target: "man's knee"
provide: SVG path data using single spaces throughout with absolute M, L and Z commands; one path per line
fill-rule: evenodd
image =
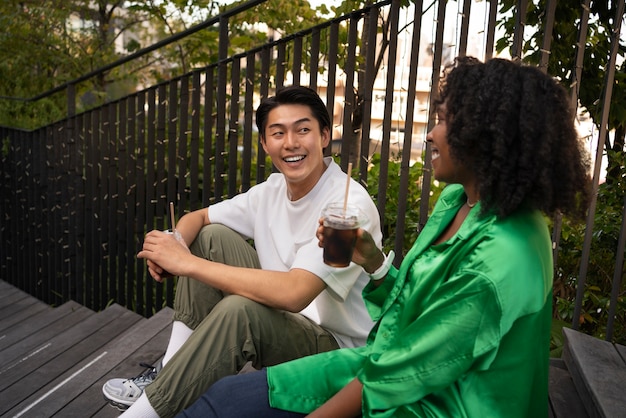
M 221 314 L 225 316 L 236 317 L 247 317 L 252 316 L 257 317 L 261 311 L 267 311 L 269 308 L 252 300 L 242 296 L 236 295 L 228 295 L 223 298 L 214 309 L 214 314 Z
M 220 224 L 210 224 L 201 228 L 196 238 L 191 245 L 190 249 L 193 254 L 210 260 L 210 255 L 214 248 L 219 247 L 220 242 L 227 236 L 232 236 L 233 231 L 225 226 Z

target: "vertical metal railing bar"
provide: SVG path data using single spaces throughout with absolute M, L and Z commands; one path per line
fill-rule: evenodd
M 46 172 L 46 156 L 47 154 L 45 138 L 42 138 L 44 130 L 39 129 L 32 134 L 32 145 L 36 155 L 33 161 L 36 166 L 34 169 L 36 182 L 35 195 L 36 212 L 35 228 L 36 250 L 38 255 L 37 268 L 36 272 L 37 276 L 37 283 L 35 295 L 41 300 L 45 299 L 48 289 L 48 283 L 44 275 L 46 264 L 44 254 L 47 248 L 44 240 L 47 222 L 46 215 L 46 211 L 41 209 L 45 208 L 46 200 L 46 190 L 47 184 L 45 176 Z
M 471 8 L 471 4 L 474 0 L 464 0 L 461 21 L 460 36 L 459 34 L 457 53 L 458 56 L 465 56 L 467 51 L 467 45 L 469 29 L 470 18 Z
M 244 110 L 243 108 L 244 118 L 243 146 L 242 163 L 242 170 L 241 191 L 245 192 L 250 189 L 251 185 L 252 165 L 252 136 L 254 120 L 254 102 L 255 80 L 255 73 L 256 57 L 255 53 L 248 53 L 246 57 L 246 64 L 244 86 Z
M 84 191 L 85 144 L 84 125 L 84 114 L 74 117 L 76 126 L 74 136 L 76 139 L 75 144 L 74 161 L 70 161 L 70 168 L 72 171 L 74 200 L 74 204 L 70 209 L 70 216 L 73 233 L 70 237 L 69 241 L 73 248 L 70 276 L 76 287 L 76 301 L 85 306 L 85 294 L 87 283 L 85 283 L 84 266 L 85 249 L 84 242 L 85 238 L 84 225 L 84 212 L 85 208 Z
M 588 213 L 580 264 L 579 275 L 577 283 L 575 308 L 573 316 L 572 329 L 578 329 L 585 289 L 586 279 L 590 258 L 591 243 L 593 238 L 593 231 L 600 178 L 601 165 L 604 152 L 608 125 L 608 120 L 613 87 L 615 81 L 616 63 L 618 49 L 620 46 L 619 39 L 624 11 L 624 0 L 620 0 L 617 4 L 613 30 L 610 43 L 611 47 L 605 68 L 604 88 L 602 92 L 602 106 L 600 126 L 593 173 L 592 189 L 591 200 Z
M 66 188 L 66 184 L 62 184 L 63 175 L 67 167 L 66 161 L 67 145 L 61 141 L 63 128 L 61 123 L 56 123 L 53 132 L 53 140 L 56 160 L 54 182 L 55 197 L 54 201 L 57 220 L 55 236 L 57 240 L 58 269 L 56 271 L 56 287 L 59 294 L 59 301 L 63 302 L 62 295 L 67 295 L 69 291 L 69 287 L 67 281 L 68 276 L 67 265 L 67 239 L 66 235 L 67 227 L 67 217 L 65 213 L 65 209 L 67 200 Z
M 200 208 L 200 200 L 197 193 L 200 191 L 199 183 L 200 133 L 201 101 L 201 71 L 195 70 L 192 76 L 191 109 L 191 129 L 189 162 L 190 172 L 190 181 L 189 185 L 190 189 L 188 210 L 192 211 Z M 183 211 L 187 208 L 182 207 L 179 216 L 183 216 Z
M 228 152 L 228 197 L 231 198 L 238 193 L 237 186 L 238 160 L 239 125 L 238 116 L 239 118 L 240 92 L 241 81 L 240 60 L 236 59 L 232 61 L 231 70 L 231 79 L 230 83 L 231 88 L 230 101 L 229 125 L 227 138 L 229 147 Z
M 24 263 L 25 271 L 24 277 L 29 279 L 25 282 L 28 292 L 32 294 L 35 288 L 32 278 L 36 277 L 34 269 L 33 238 L 34 229 L 33 224 L 34 213 L 33 212 L 33 191 L 36 186 L 34 180 L 34 176 L 33 167 L 34 169 L 32 140 L 30 136 L 26 136 L 23 143 L 24 153 L 24 166 L 22 174 L 25 181 L 25 185 L 23 193 L 24 209 L 23 213 L 25 218 L 21 229 L 24 233 L 24 251 L 21 252 L 24 254 Z
M 285 42 L 280 42 L 275 46 L 276 54 L 276 67 L 275 88 L 278 89 L 283 87 L 285 78 L 286 68 L 288 63 L 287 54 L 286 50 L 287 46 Z
M 36 235 L 38 240 L 38 247 L 39 260 L 37 273 L 39 282 L 37 296 L 41 300 L 47 300 L 49 289 L 49 283 L 47 279 L 47 272 L 48 261 L 45 256 L 48 249 L 46 238 L 48 229 L 49 214 L 46 207 L 47 203 L 46 196 L 48 184 L 46 176 L 47 170 L 47 145 L 45 137 L 45 129 L 38 129 L 33 134 L 33 145 L 37 154 L 37 159 L 35 160 L 37 173 L 38 183 L 37 191 L 38 197 L 38 218 Z
M 153 197 L 154 219 L 150 229 L 165 229 L 165 223 L 163 220 L 165 193 L 165 184 L 162 182 L 167 180 L 165 166 L 165 153 L 167 114 L 168 109 L 167 86 L 163 84 L 158 86 L 157 95 L 157 134 L 155 147 L 156 157 L 156 175 L 153 180 L 155 187 L 155 193 Z M 150 300 L 151 308 L 149 311 L 158 311 L 161 305 L 161 301 L 163 297 L 163 285 L 152 280 L 148 279 L 149 286 L 151 286 L 154 293 Z
M 68 217 L 66 213 L 66 209 L 68 201 L 67 184 L 62 184 L 64 181 L 63 176 L 67 171 L 67 144 L 62 139 L 64 136 L 64 123 L 60 122 L 55 125 L 53 132 L 53 141 L 55 145 L 55 155 L 57 158 L 57 163 L 55 166 L 55 175 L 54 179 L 55 189 L 55 203 L 56 215 L 58 219 L 55 237 L 58 237 L 57 242 L 58 265 L 57 276 L 57 287 L 61 303 L 63 300 L 63 295 L 69 295 L 70 288 L 68 280 L 69 279 L 68 262 L 68 245 L 66 232 L 68 231 Z M 22 214 L 24 213 L 22 208 Z
M 190 156 L 188 151 L 189 145 L 189 124 L 190 88 L 190 82 L 191 74 L 186 74 L 181 79 L 179 110 L 178 148 L 177 164 L 178 168 L 178 184 L 176 196 L 174 201 L 175 205 L 175 214 L 176 220 L 183 213 L 184 209 L 188 207 L 188 194 L 187 183 L 190 172 L 189 168 Z
M 548 63 L 550 55 L 552 36 L 554 26 L 556 7 L 557 0 L 547 0 L 545 11 L 545 25 L 543 33 L 543 37 L 542 46 L 540 50 L 541 54 L 539 55 L 541 56 L 539 65 L 539 69 L 545 73 L 547 73 Z
M 164 216 L 166 220 L 164 228 L 172 228 L 169 219 L 169 203 L 172 202 L 176 205 L 178 200 L 177 198 L 178 178 L 181 174 L 178 172 L 177 149 L 179 145 L 178 133 L 179 117 L 179 107 L 180 103 L 179 96 L 179 86 L 178 81 L 174 80 L 169 83 L 168 92 L 169 93 L 167 103 L 168 112 L 167 127 L 167 178 L 165 203 L 160 198 L 157 202 L 158 214 Z
M 126 268 L 128 271 L 126 279 L 126 290 L 128 305 L 136 309 L 137 305 L 136 302 L 138 289 L 137 284 L 139 262 L 135 256 L 137 252 L 137 247 L 135 244 L 136 237 L 144 235 L 140 231 L 139 221 L 143 224 L 143 216 L 144 212 L 139 206 L 140 202 L 145 201 L 143 196 L 139 195 L 139 184 L 145 184 L 145 179 L 143 173 L 139 172 L 139 158 L 143 158 L 143 153 L 139 153 L 139 146 L 142 145 L 140 135 L 141 129 L 138 111 L 140 105 L 143 113 L 143 103 L 140 103 L 139 93 L 132 94 L 128 103 L 128 141 L 127 145 L 129 154 L 128 166 L 126 168 L 127 185 L 124 209 L 126 212 L 126 241 L 127 255 Z
M 126 185 L 124 179 L 124 174 L 126 170 L 127 158 L 126 136 L 127 134 L 126 127 L 127 98 L 125 98 L 117 102 L 117 107 L 114 122 L 110 125 L 113 129 L 110 140 L 111 139 L 112 161 L 116 161 L 111 170 L 112 181 L 115 186 L 115 191 L 111 196 L 111 201 L 112 222 L 110 230 L 112 234 L 109 240 L 114 241 L 111 246 L 111 252 L 109 255 L 114 262 L 116 269 L 111 270 L 117 278 L 117 300 L 121 305 L 126 306 L 127 302 L 126 287 L 126 276 L 128 268 L 126 264 L 126 237 L 123 226 L 125 225 L 126 221 L 124 214 L 124 200 L 126 189 Z
M 21 203 L 21 195 L 25 192 L 26 188 L 23 182 L 23 169 L 22 167 L 24 159 L 23 154 L 26 147 L 23 139 L 24 133 L 18 134 L 19 140 L 13 149 L 15 165 L 14 163 L 15 182 L 13 189 L 13 203 L 11 206 L 17 209 L 11 223 L 12 229 L 13 253 L 11 259 L 15 268 L 15 274 L 19 277 L 18 282 L 21 288 L 26 288 L 27 283 L 23 265 L 26 264 L 21 260 L 25 251 L 21 248 L 22 234 L 22 217 L 24 212 Z
M 124 306 L 128 306 L 129 301 L 132 301 L 127 292 L 128 288 L 128 264 L 126 231 L 130 228 L 126 221 L 125 212 L 127 208 L 125 206 L 127 185 L 126 178 L 126 174 L 128 163 L 128 154 L 129 150 L 127 144 L 128 136 L 127 125 L 128 97 L 119 100 L 118 127 L 115 140 L 116 144 L 116 156 L 118 163 L 115 175 L 117 186 L 116 198 L 114 202 L 115 223 L 114 227 L 118 251 L 115 256 L 117 266 L 118 288 L 118 303 Z
M 522 55 L 522 48 L 524 40 L 524 33 L 526 22 L 526 16 L 528 5 L 528 0 L 518 0 L 516 8 L 514 13 L 515 19 L 515 24 L 514 37 L 511 49 L 511 56 L 514 60 L 517 59 L 521 59 Z
M 104 231 L 106 231 L 107 255 L 109 266 L 108 270 L 110 275 L 111 287 L 111 295 L 117 300 L 119 300 L 121 285 L 119 276 L 115 273 L 117 270 L 117 260 L 116 256 L 118 251 L 117 220 L 118 181 L 118 163 L 117 146 L 116 148 L 119 108 L 119 102 L 110 103 L 109 110 L 109 122 L 107 128 L 107 153 L 108 157 L 107 172 L 108 187 L 107 214 L 108 224 Z
M 48 250 L 48 243 L 46 241 L 50 219 L 46 207 L 46 196 L 48 185 L 46 173 L 48 172 L 47 162 L 47 145 L 45 136 L 46 128 L 36 130 L 33 134 L 33 144 L 35 152 L 39 154 L 35 160 L 37 176 L 37 220 L 35 224 L 36 228 L 37 249 L 39 256 L 39 261 L 37 265 L 37 279 L 38 283 L 35 294 L 41 300 L 46 300 L 49 287 L 48 288 L 47 271 L 48 261 L 45 254 Z M 12 243 L 8 234 L 2 242 L 7 242 Z M 11 178 L 9 184 L 14 185 Z M 8 154 L 11 155 L 12 151 L 11 149 Z
M 102 160 L 101 165 L 101 174 L 102 182 L 101 189 L 103 192 L 101 202 L 98 212 L 102 219 L 100 232 L 101 256 L 101 264 L 102 266 L 101 275 L 103 283 L 106 287 L 101 294 L 101 306 L 106 306 L 108 296 L 114 299 L 116 295 L 113 277 L 110 273 L 109 258 L 110 251 L 109 240 L 109 212 L 110 214 L 109 205 L 111 192 L 110 188 L 109 161 L 110 157 L 109 128 L 111 121 L 111 109 L 114 105 L 110 103 L 102 108 L 101 131 L 100 143 Z
M 292 84 L 296 85 L 300 85 L 301 81 L 302 61 L 302 54 L 303 40 L 302 36 L 297 36 L 293 41 L 293 61 L 292 72 L 293 82 Z
M 149 182 L 146 163 L 147 159 L 146 139 L 147 129 L 147 113 L 146 90 L 137 93 L 137 102 L 136 115 L 137 121 L 136 140 L 137 158 L 135 170 L 136 188 L 136 198 L 134 211 L 136 215 L 133 231 L 134 235 L 133 242 L 135 245 L 135 251 L 139 250 L 138 240 L 142 240 L 146 233 L 147 217 L 147 207 L 150 206 L 147 194 L 147 186 Z M 143 316 L 148 314 L 145 309 L 144 282 L 146 273 L 143 260 L 135 258 L 135 312 Z
M 126 138 L 127 156 L 124 176 L 125 180 L 125 187 L 123 197 L 123 213 L 124 221 L 122 231 L 125 236 L 125 249 L 124 254 L 125 262 L 121 264 L 125 270 L 126 280 L 126 287 L 125 291 L 126 295 L 127 306 L 135 308 L 135 304 L 136 294 L 135 290 L 136 276 L 136 259 L 134 256 L 136 249 L 134 243 L 136 232 L 135 223 L 137 219 L 135 202 L 137 201 L 136 190 L 137 181 L 139 180 L 136 170 L 137 163 L 136 144 L 137 137 L 136 130 L 136 118 L 137 94 L 133 94 L 129 96 L 127 103 L 126 116 L 127 123 L 126 130 Z
M 102 161 L 100 157 L 102 156 L 101 138 L 102 108 L 92 112 L 91 119 L 91 140 L 88 145 L 92 146 L 88 152 L 91 166 L 88 171 L 93 176 L 88 180 L 89 188 L 89 200 L 91 209 L 91 213 L 88 214 L 87 221 L 91 227 L 91 232 L 89 237 L 91 244 L 88 248 L 90 248 L 91 268 L 94 284 L 94 292 L 93 296 L 95 309 L 100 310 L 105 304 L 106 286 L 104 282 L 104 277 L 101 269 L 103 258 L 103 253 L 101 241 L 102 236 L 101 227 L 102 218 L 98 210 L 101 206 L 102 198 L 101 189 L 102 191 Z
M 36 166 L 39 155 L 39 153 L 34 143 L 34 139 L 32 135 L 26 135 L 24 142 L 28 148 L 28 166 L 27 170 L 29 175 L 29 184 L 27 196 L 27 207 L 28 215 L 27 238 L 29 247 L 27 251 L 29 258 L 28 262 L 29 272 L 27 276 L 30 286 L 30 294 L 37 294 L 37 279 L 39 275 L 37 267 L 38 262 L 37 237 L 39 233 L 37 229 L 38 214 L 37 195 L 40 187 L 38 170 Z
M 497 9 L 497 4 L 498 0 L 489 0 L 489 11 L 487 21 L 487 26 L 485 48 L 485 60 L 491 59 L 493 55 L 494 50 L 495 34 L 496 23 Z
M 384 106 L 384 112 L 382 126 L 382 135 L 381 154 L 379 170 L 380 175 L 377 196 L 378 199 L 377 204 L 381 219 L 385 219 L 389 170 L 390 146 L 390 136 L 392 129 L 392 116 L 394 103 L 395 83 L 397 59 L 400 4 L 400 0 L 393 0 L 387 18 L 390 22 L 388 33 L 387 60 L 387 67 Z
M 217 201 L 222 201 L 224 192 L 224 181 L 223 176 L 225 175 L 224 166 L 225 139 L 226 105 L 226 99 L 227 93 L 226 89 L 228 81 L 227 73 L 228 69 L 225 61 L 228 57 L 228 18 L 221 16 L 219 26 L 219 43 L 218 52 L 219 58 L 217 81 L 217 89 L 216 94 L 217 102 L 215 142 L 215 192 L 214 196 Z
M 261 68 L 259 82 L 260 82 L 259 89 L 260 99 L 261 101 L 269 96 L 270 71 L 270 67 L 272 48 L 267 46 L 261 50 Z M 265 151 L 262 147 L 260 135 L 257 142 L 257 148 L 258 152 L 257 163 L 256 182 L 260 183 L 264 181 L 266 177 Z
M 326 102 L 327 110 L 331 118 L 331 123 L 334 123 L 334 106 L 335 100 L 336 78 L 338 54 L 339 24 L 336 20 L 330 26 L 328 37 L 328 74 L 326 98 Z M 331 155 L 332 151 L 332 142 L 335 138 L 333 137 L 334 125 L 331 129 L 331 144 L 324 151 L 324 155 L 327 156 Z
M 48 221 L 46 229 L 47 263 L 46 279 L 48 286 L 48 290 L 45 301 L 51 304 L 59 304 L 59 300 L 55 297 L 56 291 L 57 253 L 57 243 L 55 237 L 57 221 L 54 209 L 54 194 L 55 161 L 53 148 L 54 144 L 52 137 L 53 126 L 49 126 L 44 129 L 42 140 L 46 143 L 46 164 L 47 168 L 46 173 L 46 213 Z
M 367 188 L 368 184 L 368 174 L 370 158 L 369 153 L 370 146 L 371 120 L 373 94 L 372 89 L 368 86 L 373 86 L 376 75 L 376 69 L 375 65 L 377 46 L 378 20 L 379 8 L 375 7 L 367 10 L 364 17 L 364 27 L 368 31 L 363 35 L 364 45 L 363 44 L 365 61 L 362 63 L 364 72 L 363 81 L 366 87 L 358 89 L 362 92 L 362 97 L 360 97 L 362 118 L 361 125 L 361 141 L 359 161 L 358 164 L 359 182 L 363 187 Z M 383 217 L 379 214 L 381 225 L 383 224 Z
M 408 208 L 409 194 L 410 160 L 411 154 L 413 131 L 413 125 L 415 110 L 415 101 L 418 70 L 417 66 L 411 66 L 409 70 L 409 74 L 407 90 L 407 100 L 406 111 L 405 130 L 403 142 L 398 203 L 398 207 L 396 219 L 396 233 L 394 245 L 394 249 L 397 260 L 394 260 L 394 264 L 398 267 L 404 257 L 404 237 L 406 229 L 406 212 L 412 208 Z M 419 57 L 421 37 L 422 10 L 423 4 L 422 0 L 416 0 L 414 7 L 413 27 L 411 45 L 411 55 L 410 62 L 414 63 L 419 62 Z
M 312 32 L 310 39 L 309 58 L 309 72 L 310 76 L 309 87 L 317 91 L 318 81 L 318 77 L 320 58 L 320 28 L 315 28 Z
M 82 161 L 80 161 L 80 148 L 82 143 L 78 135 L 80 118 L 76 118 L 76 89 L 74 84 L 70 84 L 67 89 L 66 98 L 72 102 L 68 102 L 66 131 L 66 137 L 68 140 L 68 167 L 69 181 L 65 189 L 67 197 L 65 212 L 67 217 L 67 280 L 70 287 L 69 297 L 79 303 L 84 304 L 83 296 L 84 286 L 83 280 L 77 280 L 77 273 L 83 271 L 77 269 L 82 260 L 79 256 L 78 244 L 83 241 L 78 241 L 78 227 L 80 224 L 79 216 L 76 212 L 80 207 L 80 180 L 78 176 L 79 166 L 82 167 Z
M 0 153 L 0 205 L 3 207 L 11 207 L 7 197 L 11 195 L 11 190 L 10 183 L 14 177 L 9 174 L 14 172 L 10 170 L 10 161 L 8 157 L 11 153 L 11 146 L 4 152 Z M 11 246 L 6 245 L 10 239 L 9 236 L 9 230 L 12 223 L 11 221 L 12 213 L 7 211 L 5 215 L 6 224 L 0 224 L 0 242 L 5 244 L 0 246 L 0 277 L 9 277 L 9 272 L 8 265 L 10 257 Z M 5 138 L 13 143 L 15 132 L 7 128 L 0 127 L 0 138 Z
M 445 15 L 447 0 L 443 0 L 438 3 L 435 42 L 433 56 L 433 63 L 431 79 L 431 86 L 428 121 L 427 126 L 427 133 L 433 128 L 435 121 L 435 109 L 434 102 L 437 98 L 438 94 L 443 48 L 443 38 L 445 23 Z M 429 143 L 427 142 L 425 147 L 420 202 L 420 214 L 418 224 L 418 234 L 422 230 L 428 218 L 429 214 L 430 186 L 432 177 L 431 148 Z
M 93 251 L 94 247 L 93 238 L 93 208 L 92 201 L 96 188 L 92 181 L 96 179 L 93 170 L 92 152 L 94 148 L 93 143 L 93 112 L 89 111 L 83 114 L 83 128 L 84 164 L 82 168 L 84 195 L 84 207 L 82 211 L 82 226 L 84 233 L 83 246 L 84 264 L 84 271 L 81 273 L 86 281 L 85 286 L 85 305 L 92 308 L 95 304 L 94 295 L 94 288 L 97 284 L 93 275 Z
M 45 164 L 41 159 L 43 154 L 45 154 L 45 142 L 43 146 L 36 136 L 28 135 L 24 132 L 18 134 L 22 138 L 23 144 L 29 148 L 29 167 L 27 171 L 30 184 L 28 188 L 31 192 L 32 205 L 36 208 L 38 208 L 37 202 L 38 198 L 41 194 L 41 171 L 44 167 L 35 167 L 39 164 Z M 38 222 L 42 223 L 38 209 L 32 210 L 28 203 L 30 212 L 32 228 L 27 231 L 27 238 L 32 241 L 32 251 L 37 252 L 38 242 L 41 243 L 41 229 L 38 225 Z M 34 258 L 30 262 L 33 268 L 25 278 L 26 280 L 31 282 L 30 289 L 33 295 L 38 293 L 37 278 L 41 277 L 37 267 L 38 263 L 35 252 Z
M 624 264 L 624 253 L 626 245 L 626 196 L 624 196 L 622 211 L 622 222 L 616 252 L 616 256 L 612 287 L 608 316 L 606 336 L 606 341 L 612 341 L 613 337 L 614 325 L 618 302 L 618 298 L 621 288 L 622 279 Z
M 155 158 L 157 150 L 158 134 L 158 107 L 158 92 L 157 88 L 150 88 L 147 93 L 147 100 L 146 105 L 147 109 L 146 142 L 146 175 L 147 179 L 146 184 L 146 206 L 145 210 L 146 222 L 145 222 L 147 230 L 152 230 L 155 226 L 155 212 L 154 207 L 157 190 L 156 180 L 157 170 Z M 142 275 L 142 280 L 145 280 L 144 295 L 146 315 L 151 315 L 153 312 L 153 302 L 155 286 L 154 282 L 151 278 L 146 270 L 144 275 Z
M 12 194 L 16 197 L 15 205 L 3 210 L 3 216 L 7 216 L 11 209 L 15 211 L 11 218 L 16 227 L 13 241 L 17 250 L 11 260 L 16 262 L 16 271 L 20 276 L 19 280 L 21 288 L 33 295 L 39 293 L 37 282 L 40 276 L 37 268 L 36 249 L 41 232 L 37 224 L 37 195 L 41 193 L 39 182 L 39 169 L 35 166 L 39 160 L 39 155 L 45 152 L 45 147 L 41 147 L 35 136 L 21 130 L 15 136 L 19 145 L 14 148 L 14 156 L 20 160 L 15 163 L 15 184 L 16 188 L 12 188 Z
M 172 228 L 169 215 L 169 202 L 177 202 L 177 191 L 178 179 L 181 174 L 178 170 L 179 165 L 177 160 L 179 115 L 180 93 L 180 87 L 177 80 L 173 80 L 168 83 L 168 93 L 167 108 L 168 114 L 167 127 L 167 138 L 166 142 L 167 150 L 167 166 L 166 195 L 162 198 L 157 199 L 157 215 L 163 219 L 162 224 L 162 229 L 167 229 Z M 173 290 L 173 280 L 166 280 L 161 287 L 164 292 L 164 297 L 169 298 Z M 158 297 L 156 301 L 156 308 L 158 312 L 163 306 L 163 297 Z
M 205 76 L 204 97 L 204 129 L 203 148 L 204 152 L 203 165 L 203 180 L 202 203 L 202 207 L 206 207 L 215 200 L 211 197 L 215 195 L 213 178 L 214 179 L 212 167 L 214 166 L 213 139 L 214 137 L 213 129 L 214 125 L 214 119 L 213 115 L 214 109 L 214 97 L 215 89 L 214 82 L 215 80 L 214 67 L 211 67 L 206 70 Z
M 590 12 L 590 0 L 586 0 L 581 6 L 581 16 L 579 22 L 579 31 L 576 46 L 576 52 L 575 67 L 573 73 L 573 80 L 571 85 L 570 108 L 574 111 L 578 108 L 578 104 L 584 57 L 586 46 L 586 41 L 587 37 Z
M 344 67 L 345 77 L 343 115 L 342 119 L 343 125 L 342 129 L 340 166 L 345 173 L 348 167 L 348 163 L 354 161 L 353 155 L 359 155 L 353 153 L 353 149 L 356 148 L 356 138 L 352 124 L 354 109 L 355 109 L 354 74 L 356 55 L 356 51 L 358 47 L 358 23 L 360 19 L 361 15 L 353 12 L 349 20 L 348 35 L 348 53 Z
M 58 275 L 62 272 L 61 259 L 61 243 L 59 238 L 60 223 L 57 196 L 56 196 L 59 165 L 59 159 L 58 155 L 60 150 L 52 145 L 56 143 L 55 138 L 56 126 L 52 125 L 46 131 L 46 141 L 48 145 L 50 153 L 48 157 L 48 163 L 50 168 L 48 171 L 48 207 L 51 221 L 50 224 L 52 228 L 50 235 L 51 250 L 50 255 L 52 261 L 51 268 L 48 274 L 50 274 L 50 295 L 47 297 L 55 304 L 61 302 L 56 299 L 56 295 L 60 294 L 60 290 L 58 287 Z

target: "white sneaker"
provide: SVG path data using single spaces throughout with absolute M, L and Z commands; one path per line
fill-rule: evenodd
M 138 376 L 128 379 L 116 378 L 108 380 L 102 387 L 104 398 L 113 406 L 123 411 L 129 408 L 141 395 L 147 385 L 151 384 L 162 367 L 160 363 L 156 367 L 143 363 L 139 365 L 149 368 Z

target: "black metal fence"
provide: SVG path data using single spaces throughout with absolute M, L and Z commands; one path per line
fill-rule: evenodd
M 230 17 L 263 2 L 256 0 L 214 18 L 202 25 L 220 27 L 220 61 L 74 116 L 74 82 L 62 86 L 68 97 L 68 118 L 30 132 L 0 127 L 4 148 L 1 163 L 0 277 L 46 302 L 57 305 L 71 298 L 97 311 L 114 301 L 149 316 L 173 299 L 173 280 L 160 286 L 147 276 L 144 263 L 135 257 L 147 230 L 168 228 L 168 202 L 174 202 L 177 216 L 232 196 L 264 180 L 272 170 L 254 131 L 253 115 L 257 102 L 284 84 L 306 84 L 319 91 L 335 120 L 341 140 L 335 155 L 344 171 L 350 161 L 355 165 L 353 173 L 365 186 L 373 181 L 368 176 L 371 164 L 373 131 L 382 132 L 377 143 L 380 161 L 374 194 L 382 219 L 394 219 L 386 233 L 398 255 L 403 253 L 405 238 L 425 223 L 428 216 L 431 185 L 429 148 L 419 142 L 433 123 L 429 93 L 437 88 L 441 66 L 453 56 L 468 54 L 472 0 L 460 1 L 455 19 L 446 18 L 447 1 L 436 1 L 428 8 L 419 0 L 410 8 L 403 8 L 399 0 L 387 0 L 234 56 L 227 56 Z M 494 55 L 497 1 L 486 1 L 480 47 L 481 59 Z M 592 239 L 594 202 L 581 255 L 576 309 L 580 309 Z M 611 307 L 621 295 L 625 231 L 622 225 L 614 268 L 615 285 Z M 526 0 L 518 1 L 513 56 L 521 56 Z M 410 176 L 417 136 L 417 151 L 424 162 L 418 196 L 411 195 Z M 603 106 L 608 114 L 617 50 L 607 57 L 607 73 Z M 583 60 L 589 0 L 581 8 L 580 42 L 575 52 Z M 389 181 L 400 181 L 396 205 L 388 205 Z M 548 1 L 546 33 L 551 33 L 556 1 Z M 545 69 L 550 53 L 549 36 L 542 46 L 541 66 Z M 600 160 L 607 122 L 603 121 L 597 145 Z M 385 49 L 381 49 L 381 15 L 386 20 Z M 558 257 L 560 222 L 555 223 L 555 253 Z M 417 225 L 407 222 L 409 212 L 419 214 Z M 397 156 L 393 151 L 393 131 L 398 131 Z M 452 26 L 456 42 L 443 41 Z M 616 21 L 621 22 L 624 0 L 620 1 Z M 419 96 L 420 85 L 426 83 L 425 100 Z M 593 176 L 598 190 L 599 163 Z M 338 47 L 345 42 L 345 55 L 338 54 Z M 579 81 L 581 68 L 572 68 Z M 574 104 L 578 94 L 575 88 L 571 91 Z M 377 59 L 382 59 L 384 71 L 380 70 Z M 432 35 L 432 40 L 422 39 L 425 33 Z M 127 58 L 102 70 L 115 67 Z

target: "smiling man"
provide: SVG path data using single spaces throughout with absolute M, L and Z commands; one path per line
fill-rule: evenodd
M 108 380 L 103 387 L 104 396 L 113 405 L 126 411 L 123 417 L 172 417 L 191 403 L 219 378 L 238 373 L 247 362 L 258 368 L 341 347 L 363 346 L 372 324 L 360 293 L 370 278 L 360 266 L 353 263 L 345 268 L 334 268 L 324 264 L 316 233 L 321 211 L 329 202 L 343 202 L 347 177 L 330 157 L 324 159 L 323 150 L 330 142 L 331 120 L 324 104 L 315 91 L 302 86 L 291 86 L 278 91 L 276 95 L 263 101 L 255 114 L 263 147 L 280 173 L 274 173 L 264 182 L 233 198 L 184 215 L 176 225 L 184 243 L 160 231 L 149 232 L 137 257 L 146 259 L 150 274 L 157 281 L 163 281 L 169 273 L 178 277 L 172 332 L 161 370 L 151 369 L 136 378 Z M 381 246 L 382 236 L 377 209 L 366 190 L 351 178 L 348 200 L 362 209 L 368 219 L 363 226 Z M 246 239 L 253 239 L 254 247 L 249 245 Z

